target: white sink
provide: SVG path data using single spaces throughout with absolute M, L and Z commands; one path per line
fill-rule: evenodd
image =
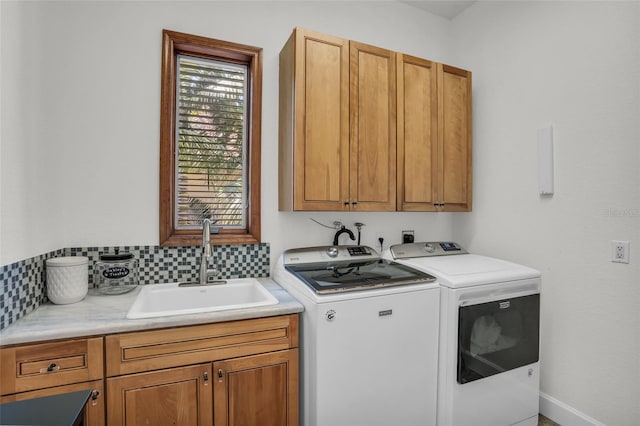
M 271 305 L 277 304 L 278 300 L 255 279 L 251 278 L 244 279 L 228 279 L 225 284 L 185 286 L 180 287 L 178 283 L 153 284 L 143 286 L 127 314 L 127 318 L 132 319 L 147 318 L 211 312 Z

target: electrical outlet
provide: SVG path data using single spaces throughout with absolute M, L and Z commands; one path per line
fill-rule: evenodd
M 412 230 L 403 230 L 402 233 L 402 242 L 405 243 L 413 243 L 414 241 L 414 231 Z
M 629 245 L 629 241 L 622 241 L 615 240 L 611 241 L 612 248 L 611 261 L 619 263 L 629 263 L 629 252 L 630 248 Z

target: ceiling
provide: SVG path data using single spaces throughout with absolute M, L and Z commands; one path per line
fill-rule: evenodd
M 468 1 L 450 0 L 446 1 L 442 0 L 437 1 L 425 0 L 399 0 L 402 2 L 445 18 L 448 19 L 452 19 L 465 9 L 472 5 L 476 1 Z

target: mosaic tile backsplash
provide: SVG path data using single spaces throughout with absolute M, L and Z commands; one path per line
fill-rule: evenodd
M 89 258 L 89 270 L 88 285 L 93 288 L 93 264 L 104 253 L 114 253 L 116 248 L 121 252 L 131 252 L 139 261 L 139 284 L 151 284 L 160 282 L 193 281 L 198 279 L 201 251 L 201 247 L 122 246 L 108 247 L 69 248 L 58 250 L 8 265 L 0 267 L 0 282 L 2 286 L 0 294 L 0 330 L 5 328 L 47 301 L 45 263 L 47 259 L 62 256 L 85 256 Z M 253 277 L 268 277 L 270 265 L 270 248 L 268 242 L 252 245 L 234 245 L 212 246 L 214 256 L 222 279 Z

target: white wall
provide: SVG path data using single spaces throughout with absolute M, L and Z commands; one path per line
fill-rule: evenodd
M 608 425 L 640 425 L 640 105 L 640 2 L 477 2 L 452 22 L 457 43 L 453 49 L 460 63 L 474 72 L 474 212 L 454 218 L 454 237 L 475 252 L 498 256 L 536 267 L 543 272 L 541 374 L 541 391 Z M 550 124 L 554 125 L 555 196 L 544 199 L 537 194 L 537 128 Z M 610 263 L 610 243 L 612 239 L 631 240 L 631 265 Z
M 2 176 L 0 264 L 6 264 L 61 247 L 158 243 L 158 176 L 161 33 L 163 28 L 263 47 L 263 115 L 262 221 L 263 241 L 270 242 L 274 259 L 284 248 L 330 243 L 333 233 L 308 220 L 311 216 L 328 224 L 339 218 L 352 228 L 355 221 L 365 222 L 363 242 L 374 245 L 377 232 L 384 232 L 387 242 L 399 242 L 401 229 L 415 229 L 419 238 L 444 238 L 450 231 L 450 216 L 429 214 L 285 213 L 277 212 L 277 89 L 279 52 L 295 25 L 437 60 L 447 59 L 446 35 L 450 22 L 397 2 L 67 2 L 2 2 Z

